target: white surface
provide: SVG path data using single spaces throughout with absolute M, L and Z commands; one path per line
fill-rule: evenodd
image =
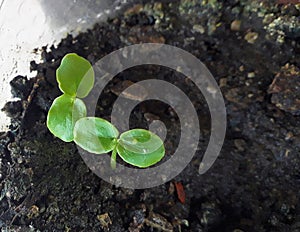
M 87 0 L 83 1 L 75 0 L 0 0 L 0 108 L 2 108 L 7 101 L 13 100 L 10 91 L 9 81 L 18 75 L 25 75 L 29 78 L 35 76 L 35 73 L 29 73 L 29 64 L 31 60 L 39 61 L 40 56 L 33 53 L 33 49 L 58 42 L 69 33 L 75 34 L 92 26 L 96 21 L 100 21 L 106 19 L 108 15 L 114 15 L 117 9 L 122 9 L 120 8 L 128 2 L 125 0 L 121 1 L 97 0 Z M 3 112 L 0 112 L 0 131 L 6 130 L 10 121 Z

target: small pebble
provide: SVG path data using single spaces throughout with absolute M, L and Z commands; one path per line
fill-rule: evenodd
M 221 87 L 221 88 L 226 86 L 227 84 L 227 78 L 221 78 L 219 81 L 219 87 Z
M 285 140 L 287 140 L 291 139 L 294 135 L 292 132 L 288 132 L 286 135 Z
M 239 31 L 241 26 L 241 21 L 239 20 L 236 20 L 232 21 L 230 29 L 233 31 Z
M 244 151 L 246 146 L 248 145 L 246 144 L 245 140 L 241 139 L 235 139 L 234 142 L 235 147 L 240 151 Z
M 196 32 L 200 32 L 198 33 L 203 34 L 205 33 L 205 28 L 201 25 L 197 24 L 193 26 L 193 30 Z
M 112 222 L 108 214 L 109 213 L 103 213 L 105 214 L 98 215 L 97 218 L 99 221 L 101 225 L 102 229 L 107 228 L 112 224 Z
M 255 76 L 255 72 L 249 72 L 247 75 L 248 78 L 254 78 Z
M 253 44 L 254 44 L 258 37 L 258 33 L 254 32 L 248 32 L 245 36 L 244 38 L 248 43 Z

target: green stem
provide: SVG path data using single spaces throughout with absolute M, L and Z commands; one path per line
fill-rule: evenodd
M 111 163 L 110 161 L 111 165 L 111 167 L 114 171 L 116 168 L 116 160 L 117 148 L 116 150 L 117 145 L 116 145 L 113 150 L 112 152 L 111 159 Z

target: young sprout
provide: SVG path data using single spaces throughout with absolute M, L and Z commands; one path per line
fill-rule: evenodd
M 94 117 L 84 117 L 77 121 L 74 128 L 74 142 L 82 148 L 92 153 L 99 154 L 107 153 L 112 151 L 111 161 L 111 165 L 115 167 L 116 157 L 117 153 L 126 162 L 132 165 L 142 168 L 148 167 L 160 161 L 163 157 L 165 153 L 163 142 L 158 136 L 148 130 L 140 129 L 134 129 L 122 133 L 118 140 L 119 133 L 115 126 L 103 119 Z
M 66 55 L 62 60 L 61 64 L 56 72 L 57 80 L 60 89 L 64 94 L 55 99 L 48 113 L 47 120 L 47 126 L 51 132 L 57 137 L 66 142 L 70 142 L 73 141 L 73 130 L 75 123 L 78 119 L 86 116 L 86 107 L 83 101 L 78 98 L 86 97 L 93 87 L 94 83 L 94 71 L 91 64 L 85 59 L 81 57 L 74 53 Z
M 69 142 L 73 141 L 82 148 L 89 152 L 97 154 L 105 154 L 112 151 L 111 160 L 111 167 L 116 169 L 116 164 L 117 154 L 127 163 L 140 168 L 145 168 L 155 164 L 161 160 L 165 154 L 164 142 L 156 135 L 150 131 L 142 129 L 134 129 L 124 132 L 119 137 L 119 132 L 116 127 L 106 120 L 96 117 L 86 117 L 86 107 L 83 101 L 78 98 L 83 98 L 87 96 L 93 87 L 94 83 L 94 71 L 91 64 L 85 59 L 74 53 L 66 55 L 62 60 L 61 64 L 57 70 L 57 80 L 59 87 L 63 94 L 54 100 L 47 115 L 47 126 L 52 134 L 64 141 Z

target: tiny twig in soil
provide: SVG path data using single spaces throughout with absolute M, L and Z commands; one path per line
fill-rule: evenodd
M 19 139 L 21 137 L 24 131 L 22 128 L 24 128 L 24 122 L 26 115 L 28 107 L 29 107 L 33 100 L 36 94 L 37 90 L 39 87 L 40 80 L 41 81 L 45 79 L 43 78 L 45 77 L 41 76 L 37 78 L 37 79 L 33 85 L 32 89 L 27 99 L 27 101 L 24 101 L 23 106 L 23 112 L 21 118 L 21 123 L 19 136 L 16 138 Z

